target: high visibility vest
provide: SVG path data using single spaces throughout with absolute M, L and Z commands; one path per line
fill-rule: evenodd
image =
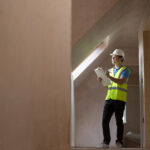
M 105 100 L 111 100 L 109 99 L 115 100 L 119 100 L 125 102 L 127 101 L 127 80 L 126 82 L 122 84 L 118 84 L 112 81 L 111 80 L 111 85 L 108 86 L 108 89 L 107 94 Z M 118 79 L 120 78 L 120 73 L 121 75 L 122 71 L 126 69 L 128 67 L 123 66 L 121 67 L 120 68 L 114 76 L 114 72 L 112 67 L 110 70 L 110 75 L 115 78 L 119 78 Z

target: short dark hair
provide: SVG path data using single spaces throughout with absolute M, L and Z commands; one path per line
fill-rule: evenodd
M 123 56 L 118 55 L 118 58 L 121 59 L 121 62 L 125 61 L 124 60 Z

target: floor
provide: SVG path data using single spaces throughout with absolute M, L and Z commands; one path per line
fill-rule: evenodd
M 114 150 L 120 150 L 118 149 L 125 150 L 147 150 L 149 149 L 139 148 L 115 148 L 111 147 L 113 148 L 110 147 L 109 149 Z M 105 150 L 107 149 L 97 148 L 71 148 L 71 150 L 99 150 L 97 149 L 101 150 Z

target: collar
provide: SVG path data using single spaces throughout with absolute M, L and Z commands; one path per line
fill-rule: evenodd
M 113 67 L 115 70 L 119 70 L 123 65 L 122 64 L 119 68 L 115 68 L 115 66 Z

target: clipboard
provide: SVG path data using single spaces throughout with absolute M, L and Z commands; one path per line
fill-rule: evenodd
M 94 70 L 97 76 L 98 77 L 102 78 L 102 84 L 103 86 L 107 86 L 111 84 L 111 80 L 106 76 L 104 70 L 101 68 L 99 67 L 95 69 Z

